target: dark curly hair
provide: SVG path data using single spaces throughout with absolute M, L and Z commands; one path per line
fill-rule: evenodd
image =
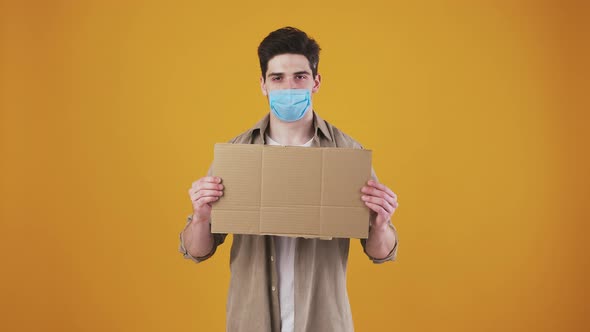
M 305 32 L 293 27 L 285 27 L 271 32 L 268 36 L 263 39 L 258 48 L 258 55 L 263 79 L 265 80 L 268 65 L 268 61 L 277 55 L 290 53 L 303 55 L 308 59 L 314 79 L 318 73 L 319 56 L 320 48 L 317 42 L 308 36 Z

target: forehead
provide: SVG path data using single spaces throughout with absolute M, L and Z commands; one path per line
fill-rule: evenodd
M 273 72 L 290 73 L 294 72 L 307 71 L 311 73 L 309 62 L 305 56 L 298 54 L 281 54 L 271 58 L 268 62 L 267 74 Z

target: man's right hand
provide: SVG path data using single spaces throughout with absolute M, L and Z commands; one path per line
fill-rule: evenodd
M 193 207 L 193 221 L 199 222 L 209 222 L 211 215 L 212 203 L 218 200 L 223 194 L 224 187 L 221 183 L 221 178 L 212 176 L 204 177 L 192 183 L 192 187 L 188 191 Z

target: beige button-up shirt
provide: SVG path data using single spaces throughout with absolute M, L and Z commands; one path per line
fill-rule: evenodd
M 336 238 L 328 240 L 297 238 L 296 242 L 294 287 L 295 301 L 295 332 L 341 332 L 354 331 L 346 284 L 346 273 L 350 239 L 346 238 Z M 273 236 L 246 235 L 234 234 L 230 257 L 230 268 L 231 274 L 226 309 L 226 322 L 227 332 L 280 332 L 281 327 L 276 252 Z M 321 118 L 314 112 L 314 123 L 315 133 L 311 147 L 329 147 L 362 148 L 359 143 Z M 269 124 L 269 113 L 253 127 L 230 141 L 235 144 L 265 144 L 265 134 Z M 184 257 L 198 263 L 210 258 L 224 241 L 227 234 L 214 234 L 214 247 L 208 255 L 201 257 L 192 257 L 184 247 L 181 231 L 179 250 Z M 377 259 L 369 256 L 365 249 L 366 239 L 360 239 L 364 252 L 375 264 L 395 260 L 397 249 L 397 233 L 396 242 L 388 257 Z M 377 181 L 374 171 L 371 176 Z M 390 227 L 395 231 L 394 227 L 390 222 Z

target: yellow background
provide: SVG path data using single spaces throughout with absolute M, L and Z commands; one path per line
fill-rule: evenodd
M 269 110 L 259 88 L 258 44 L 270 31 L 289 24 L 300 28 L 316 38 L 323 49 L 319 68 L 324 83 L 313 101 L 320 115 L 374 151 L 374 166 L 379 178 L 399 195 L 400 206 L 393 219 L 401 237 L 397 263 L 373 266 L 363 255 L 358 240 L 352 241 L 347 284 L 357 331 L 581 331 L 588 327 L 588 200 L 590 196 L 588 144 L 588 28 L 589 12 L 583 2 L 509 1 L 366 2 L 281 1 L 245 2 L 183 1 L 3 1 L 0 9 L 1 151 L 0 331 L 223 331 L 231 241 L 222 246 L 214 259 L 197 266 L 177 253 L 178 235 L 191 209 L 187 191 L 193 181 L 204 175 L 211 161 L 213 144 L 226 141 L 251 126 Z

